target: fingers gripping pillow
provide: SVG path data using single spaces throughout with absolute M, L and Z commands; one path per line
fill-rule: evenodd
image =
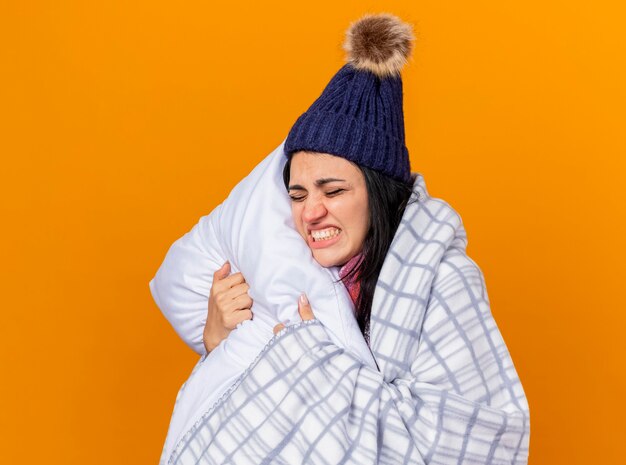
M 206 354 L 202 339 L 214 272 L 228 259 L 231 264 L 231 273 L 241 271 L 250 287 L 249 294 L 253 301 L 253 319 L 242 322 L 224 341 L 206 357 L 200 360 L 178 394 L 165 448 L 192 425 L 196 417 L 209 408 L 250 364 L 273 335 L 273 327 L 279 322 L 294 323 L 300 320 L 297 310 L 297 300 L 301 292 L 307 293 L 317 319 L 325 326 L 334 342 L 351 352 L 369 366 L 376 366 L 353 315 L 353 305 L 342 282 L 337 282 L 338 268 L 324 268 L 313 259 L 310 249 L 296 230 L 292 219 L 290 200 L 283 184 L 282 171 L 286 161 L 283 150 L 284 142 L 271 153 L 245 178 L 233 189 L 227 199 L 171 246 L 162 264 L 149 284 L 155 302 L 180 337 L 198 354 Z

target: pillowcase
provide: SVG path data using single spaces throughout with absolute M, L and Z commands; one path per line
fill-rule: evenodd
M 178 393 L 162 455 L 167 457 L 180 438 L 233 385 L 273 336 L 273 328 L 279 321 L 290 325 L 301 320 L 297 310 L 297 300 L 302 291 L 307 294 L 316 317 L 326 328 L 333 342 L 349 351 L 373 369 L 377 366 L 355 320 L 353 304 L 344 285 L 338 278 L 338 267 L 324 268 L 315 261 L 308 246 L 296 230 L 291 215 L 291 201 L 284 187 L 282 172 L 286 161 L 283 142 L 233 189 L 225 201 L 204 217 L 185 235 L 173 243 L 149 286 L 155 302 L 181 339 L 196 352 L 203 355 Z M 202 337 L 208 309 L 208 301 L 214 273 L 228 259 L 231 264 L 231 273 L 241 271 L 250 287 L 249 294 L 253 300 L 253 318 L 241 323 L 207 356 Z
M 241 271 L 250 287 L 249 294 L 253 300 L 253 319 L 242 322 L 223 343 L 227 353 L 247 366 L 273 335 L 272 328 L 279 322 L 294 323 L 300 320 L 297 310 L 297 300 L 301 292 L 306 292 L 316 317 L 323 323 L 335 343 L 351 351 L 366 363 L 374 363 L 354 317 L 354 307 L 343 284 L 334 282 L 338 277 L 338 268 L 324 268 L 315 261 L 308 246 L 296 230 L 291 214 L 290 200 L 283 183 L 282 172 L 286 161 L 283 142 L 235 186 L 225 201 L 204 217 L 187 233 L 171 246 L 162 264 L 149 284 L 152 295 L 159 308 L 181 338 L 198 354 L 205 354 L 202 338 L 208 307 L 208 298 L 212 284 L 213 274 L 228 259 L 231 264 L 231 273 Z

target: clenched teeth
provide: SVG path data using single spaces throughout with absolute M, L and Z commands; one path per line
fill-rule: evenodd
M 316 242 L 330 239 L 338 235 L 342 231 L 337 228 L 326 228 L 328 229 L 311 231 L 311 235 L 314 241 Z

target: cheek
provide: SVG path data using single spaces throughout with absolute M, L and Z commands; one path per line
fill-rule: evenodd
M 369 219 L 367 213 L 368 212 L 363 212 L 361 216 L 359 224 L 359 229 L 360 239 L 362 242 L 365 238 L 369 229 Z
M 355 221 L 358 226 L 359 234 L 361 239 L 363 240 L 367 234 L 369 227 L 369 210 L 366 202 L 362 201 L 359 203 L 360 207 L 354 210 L 357 214 Z
M 344 227 L 348 229 L 355 238 L 360 238 L 367 233 L 369 218 L 368 220 L 369 213 L 366 205 L 364 207 L 362 201 L 353 201 L 349 202 L 338 203 L 332 211 L 335 215 L 342 223 Z

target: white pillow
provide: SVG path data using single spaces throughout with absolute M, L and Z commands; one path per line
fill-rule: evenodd
M 326 328 L 334 343 L 349 351 L 369 366 L 375 368 L 375 362 L 363 338 L 353 314 L 354 308 L 347 291 L 341 282 L 336 283 L 339 268 L 324 268 L 315 261 L 308 246 L 296 230 L 292 219 L 290 201 L 283 182 L 282 171 L 286 161 L 283 142 L 233 189 L 226 200 L 171 246 L 162 264 L 149 284 L 152 295 L 159 308 L 181 338 L 197 353 L 205 354 L 202 338 L 213 274 L 228 258 L 233 273 L 240 270 L 250 287 L 249 294 L 253 300 L 253 319 L 242 322 L 222 343 L 197 365 L 190 378 L 179 392 L 166 443 L 166 449 L 200 417 L 250 364 L 273 335 L 272 328 L 279 322 L 294 323 L 300 320 L 297 310 L 297 300 L 301 292 L 306 292 L 316 317 Z

